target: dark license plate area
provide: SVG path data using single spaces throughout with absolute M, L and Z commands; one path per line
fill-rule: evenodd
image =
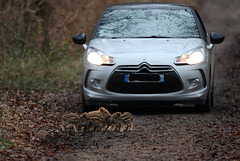
M 107 86 L 107 90 L 113 92 L 119 93 L 136 94 L 154 94 L 167 93 L 174 92 L 182 90 L 182 85 L 180 80 L 177 74 L 173 71 L 169 72 L 159 73 L 130 73 L 114 72 L 110 78 L 110 79 Z M 138 76 L 132 76 L 138 74 L 142 74 L 144 75 L 140 75 L 140 80 Z M 142 76 L 147 76 L 143 78 Z
M 154 74 L 150 73 L 152 74 L 148 73 L 147 74 L 143 73 L 133 73 L 131 74 L 125 74 L 124 77 L 124 82 L 164 82 L 164 75 L 162 74 Z

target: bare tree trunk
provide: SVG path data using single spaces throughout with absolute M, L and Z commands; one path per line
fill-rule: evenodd
M 35 14 L 40 18 L 41 18 L 42 25 L 43 31 L 43 35 L 42 48 L 42 52 L 43 50 L 46 54 L 46 52 L 49 51 L 50 47 L 50 43 L 49 30 L 49 19 L 52 12 L 52 8 L 50 4 L 47 2 L 43 2 L 41 3 L 40 3 L 38 12 Z

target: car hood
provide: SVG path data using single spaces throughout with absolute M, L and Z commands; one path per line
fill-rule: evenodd
M 94 39 L 90 41 L 89 47 L 93 47 L 97 49 L 110 56 L 114 57 L 116 64 L 123 65 L 135 64 L 139 64 L 143 62 L 147 62 L 153 65 L 157 64 L 160 65 L 172 65 L 176 57 L 181 55 L 193 49 L 202 46 L 203 48 L 205 44 L 203 40 L 194 38 L 190 39 L 158 39 L 154 38 L 144 39 L 136 38 L 138 39 Z

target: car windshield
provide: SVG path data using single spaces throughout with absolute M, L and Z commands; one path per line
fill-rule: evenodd
M 194 18 L 192 13 L 190 9 L 145 9 L 140 8 L 136 9 L 110 9 L 105 12 L 100 21 L 97 28 L 95 33 L 94 38 L 199 38 L 199 34 L 197 26 Z

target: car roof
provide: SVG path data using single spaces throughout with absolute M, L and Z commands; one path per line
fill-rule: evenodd
M 129 9 L 144 8 L 148 9 L 149 8 L 159 8 L 176 9 L 182 9 L 191 8 L 191 6 L 186 4 L 176 3 L 132 3 L 130 4 L 121 4 L 108 7 L 107 9 Z

